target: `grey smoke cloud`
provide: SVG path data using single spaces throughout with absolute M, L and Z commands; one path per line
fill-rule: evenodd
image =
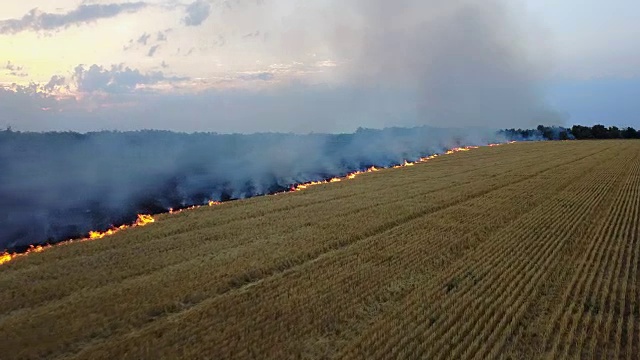
M 277 84 L 270 89 L 263 88 L 209 91 L 191 95 L 167 95 L 140 100 L 153 122 L 143 121 L 146 127 L 190 131 L 199 130 L 241 132 L 265 131 L 326 132 L 351 131 L 360 126 L 378 127 L 431 125 L 464 127 L 475 126 L 498 128 L 561 123 L 563 119 L 546 105 L 541 84 L 545 71 L 535 60 L 528 39 L 535 36 L 522 27 L 521 20 L 526 16 L 514 5 L 501 0 L 478 1 L 474 0 L 366 0 L 306 2 L 289 1 L 285 7 L 282 2 L 239 1 L 231 7 L 221 8 L 215 19 L 216 26 L 231 29 L 224 33 L 212 33 L 209 40 L 223 37 L 231 48 L 238 49 L 237 59 L 244 60 L 244 49 L 236 43 L 248 44 L 241 36 L 248 34 L 269 34 L 268 40 L 259 44 L 269 54 L 274 54 L 274 61 L 305 62 L 303 71 L 313 74 L 321 70 L 307 65 L 330 58 L 338 63 L 313 85 L 305 84 L 309 79 L 304 76 L 287 81 L 287 74 L 276 74 Z M 240 75 L 237 80 L 275 80 L 269 71 L 258 71 L 252 74 Z M 174 104 L 180 111 L 174 111 L 166 104 Z
M 0 130 L 0 163 L 5 169 L 0 175 L 0 250 L 49 241 L 57 241 L 84 235 L 90 230 L 105 230 L 113 224 L 127 223 L 135 219 L 135 214 L 163 212 L 171 208 L 205 204 L 210 200 L 229 200 L 288 190 L 294 184 L 340 176 L 372 166 L 389 166 L 447 150 L 462 145 L 478 145 L 505 140 L 493 131 L 422 127 L 412 129 L 360 130 L 353 134 L 328 135 L 324 134 L 297 135 L 287 134 L 220 135 L 211 133 L 181 134 L 158 131 L 120 132 L 27 134 Z
M 106 4 L 83 4 L 68 12 L 60 14 L 42 12 L 36 8 L 31 10 L 20 19 L 11 19 L 0 21 L 0 34 L 12 34 L 24 31 L 29 31 L 54 30 L 71 26 L 90 22 L 105 18 L 111 18 L 124 13 L 134 13 L 144 8 L 148 5 L 143 2 L 136 2 L 134 3 Z
M 339 70 L 343 86 L 367 90 L 362 92 L 354 91 L 354 104 L 362 107 L 352 109 L 357 113 L 393 114 L 397 99 L 399 104 L 409 102 L 413 105 L 413 116 L 422 124 L 465 126 L 489 126 L 532 125 L 546 118 L 547 123 L 558 122 L 557 117 L 545 105 L 541 86 L 542 68 L 535 63 L 525 40 L 525 29 L 519 27 L 516 6 L 500 0 L 477 1 L 473 0 L 399 0 L 395 1 L 377 0 L 335 1 L 329 7 L 299 14 L 286 28 L 287 37 L 281 41 L 285 50 L 317 43 L 319 32 L 329 54 L 335 59 L 346 59 Z M 381 103 L 367 99 L 377 89 L 392 93 L 389 100 Z
M 1 182 L 0 195 L 9 201 L 0 203 L 0 213 L 11 214 L 0 221 L 0 249 L 50 238 L 59 239 L 116 222 L 126 214 L 205 202 L 209 199 L 240 198 L 287 187 L 293 183 L 321 179 L 372 165 L 388 165 L 464 144 L 482 144 L 499 141 L 491 128 L 524 127 L 541 123 L 553 124 L 554 114 L 546 106 L 538 83 L 542 72 L 529 55 L 517 18 L 504 0 L 405 0 L 297 1 L 298 6 L 284 7 L 286 0 L 266 2 L 236 0 L 226 13 L 222 28 L 230 27 L 240 39 L 246 33 L 269 34 L 268 41 L 260 42 L 278 61 L 335 64 L 316 84 L 304 77 L 287 81 L 285 71 L 232 73 L 227 80 L 252 84 L 252 88 L 217 88 L 194 92 L 180 91 L 165 93 L 138 90 L 140 86 L 173 81 L 160 72 L 146 72 L 123 66 L 78 66 L 70 79 L 82 93 L 108 93 L 108 101 L 136 104 L 132 106 L 106 106 L 84 112 L 74 98 L 64 100 L 81 110 L 59 111 L 59 101 L 31 87 L 12 92 L 0 89 L 0 107 L 32 123 L 23 123 L 25 127 L 86 131 L 106 129 L 131 130 L 148 128 L 184 131 L 254 132 L 348 132 L 362 127 L 433 125 L 458 129 L 427 128 L 375 131 L 361 130 L 352 135 L 180 135 L 160 133 L 56 135 L 65 141 L 40 140 L 33 136 L 8 133 L 4 142 L 0 141 L 0 154 L 11 178 Z M 189 6 L 185 25 L 205 27 L 214 21 L 203 22 L 212 14 L 208 2 L 196 1 Z M 233 34 L 212 33 L 209 40 L 222 38 L 234 49 Z M 51 80 L 51 87 L 61 86 L 65 81 L 58 78 Z M 235 58 L 241 61 L 244 49 Z M 41 149 L 26 152 L 20 149 Z

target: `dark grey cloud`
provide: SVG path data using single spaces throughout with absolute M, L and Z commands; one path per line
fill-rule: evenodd
M 202 24 L 209 16 L 211 11 L 211 4 L 206 0 L 198 0 L 187 6 L 186 11 L 186 16 L 184 19 L 184 23 L 188 26 L 198 26 Z
M 28 77 L 29 75 L 25 70 L 24 72 L 24 67 L 13 63 L 11 61 L 7 61 L 7 64 L 5 65 L 5 69 L 8 70 L 7 75 L 18 77 Z
M 147 54 L 148 57 L 153 57 L 156 53 L 160 47 L 160 45 L 153 45 L 149 50 Z
M 151 35 L 146 33 L 143 34 L 135 41 L 139 44 L 144 45 L 146 46 L 149 39 L 150 39 Z
M 168 33 L 172 31 L 170 28 L 165 30 L 159 31 L 154 34 L 145 32 L 136 39 L 130 39 L 127 44 L 123 46 L 123 51 L 138 50 L 143 50 L 148 56 L 152 57 L 157 51 L 161 43 L 164 43 L 168 41 Z
M 44 89 L 49 92 L 51 92 L 61 87 L 67 86 L 66 82 L 66 78 L 62 76 L 54 75 L 47 84 L 44 85 Z
M 131 13 L 136 12 L 146 7 L 148 3 L 142 2 L 135 2 L 133 3 L 107 4 L 83 4 L 68 12 L 59 14 L 43 12 L 36 8 L 30 11 L 20 19 L 10 19 L 0 21 L 0 34 L 11 34 L 26 31 L 50 31 L 90 22 L 105 18 L 111 18 L 119 15 L 123 13 Z

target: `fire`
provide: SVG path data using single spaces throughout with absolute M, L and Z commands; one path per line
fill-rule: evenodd
M 290 189 L 291 192 L 295 192 L 305 190 L 312 186 L 343 181 L 344 180 L 351 180 L 362 174 L 380 171 L 380 169 L 374 166 L 373 166 L 363 171 L 356 171 L 349 174 L 342 178 L 333 178 L 329 180 L 321 181 L 315 181 L 294 185 Z M 390 167 L 396 169 L 406 167 L 410 167 L 420 163 L 424 163 L 440 156 L 439 154 L 435 154 L 421 158 L 414 162 L 404 160 L 401 164 Z M 450 155 L 459 152 L 466 152 L 473 149 L 477 149 L 481 146 L 466 146 L 464 147 L 459 147 L 451 149 L 445 152 L 444 155 Z M 498 146 L 503 144 L 491 144 L 488 146 Z M 509 142 L 510 144 L 515 142 Z
M 109 229 L 105 231 L 90 231 L 88 237 L 77 240 L 69 240 L 58 243 L 54 245 L 34 246 L 30 246 L 25 253 L 0 253 L 0 265 L 7 263 L 18 257 L 26 256 L 32 253 L 38 253 L 54 246 L 66 245 L 75 241 L 88 241 L 102 239 L 106 237 L 111 236 L 121 231 L 131 228 L 145 226 L 155 222 L 153 215 L 139 214 L 135 222 L 130 225 L 123 225 Z M 289 192 L 295 192 L 304 190 L 316 185 L 340 182 L 344 180 L 351 180 L 362 174 L 380 171 L 380 168 L 373 166 L 363 171 L 355 171 L 343 177 L 337 177 L 326 180 L 308 182 L 291 186 Z M 397 168 L 410 167 L 420 163 L 424 163 L 442 155 L 434 154 L 429 156 L 421 158 L 414 162 L 404 160 L 401 164 L 390 167 L 395 169 Z M 464 152 L 479 148 L 479 146 L 469 146 L 450 149 L 443 154 L 450 155 L 459 152 Z M 199 208 L 201 206 L 193 206 L 175 211 L 172 207 L 168 209 L 168 214 L 176 214 L 188 210 Z M 206 204 L 210 207 L 222 204 L 220 201 L 209 200 Z M 499 146 L 503 144 L 488 144 L 489 147 Z M 511 144 L 516 142 L 514 141 L 508 143 Z
M 0 255 L 0 265 L 5 263 L 11 261 L 13 258 L 12 254 L 6 253 L 4 253 Z
M 147 215 L 139 214 L 137 219 L 135 223 L 136 226 L 144 226 L 151 223 L 155 222 L 154 218 L 150 215 Z
M 346 178 L 350 180 L 353 179 L 355 179 L 355 177 L 363 173 L 361 171 L 357 171 L 357 172 L 352 173 L 348 175 L 347 176 Z
M 194 205 L 192 206 L 175 210 L 173 208 L 169 208 L 168 210 L 168 214 L 178 214 L 188 210 L 199 208 L 201 206 Z M 149 219 L 139 218 L 138 221 L 139 221 L 146 224 L 154 222 L 152 218 L 150 222 Z M 213 206 L 220 203 L 213 201 L 209 201 L 207 206 Z
M 102 232 L 98 231 L 90 231 L 88 237 L 80 240 L 81 241 L 94 240 L 101 239 L 108 236 L 111 236 L 123 230 L 133 227 L 138 227 L 145 226 L 156 221 L 151 215 L 139 214 L 138 213 L 136 221 L 130 225 L 123 225 L 116 227 L 112 228 Z
M 410 162 L 406 160 L 404 160 L 402 164 L 396 165 L 392 167 L 395 169 L 405 167 L 413 166 L 417 163 L 415 162 Z
M 50 247 L 52 246 L 50 245 L 41 246 L 43 245 L 33 246 L 32 244 L 27 250 L 26 252 L 22 253 L 9 253 L 5 252 L 1 254 L 0 255 L 0 265 L 11 261 L 18 257 L 26 256 L 27 255 L 31 253 L 36 253 L 41 252 Z
M 155 222 L 155 220 L 151 215 L 139 214 L 135 222 L 130 225 L 122 225 L 118 227 L 114 227 L 105 231 L 89 231 L 88 237 L 77 240 L 69 240 L 58 243 L 54 245 L 44 245 L 30 246 L 25 253 L 11 253 L 5 252 L 0 254 L 0 265 L 6 263 L 15 259 L 15 258 L 25 256 L 32 253 L 38 253 L 55 246 L 59 246 L 68 244 L 77 241 L 81 242 L 101 239 L 115 234 L 128 228 L 145 226 L 151 223 Z

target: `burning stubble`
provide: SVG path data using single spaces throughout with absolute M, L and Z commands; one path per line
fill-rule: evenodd
M 269 53 L 293 54 L 291 61 L 308 53 L 319 54 L 317 59 L 335 59 L 338 65 L 325 86 L 284 83 L 264 93 L 250 91 L 216 95 L 225 106 L 207 117 L 206 125 L 249 132 L 293 129 L 305 133 L 319 128 L 329 132 L 361 126 L 382 127 L 390 125 L 443 124 L 461 128 L 450 130 L 431 128 L 360 131 L 350 135 L 306 135 L 262 134 L 250 135 L 174 134 L 166 132 L 66 134 L 4 134 L 0 146 L 3 165 L 0 247 L 26 246 L 41 241 L 62 239 L 134 221 L 137 214 L 161 212 L 196 204 L 246 197 L 285 190 L 295 184 L 329 179 L 373 166 L 390 166 L 463 145 L 480 145 L 500 141 L 491 128 L 519 126 L 537 122 L 553 122 L 541 100 L 536 80 L 541 71 L 531 62 L 511 8 L 499 1 L 479 1 L 356 0 L 350 1 L 291 2 L 289 7 L 277 2 L 236 2 L 262 11 L 234 13 L 243 19 L 242 23 L 260 27 L 259 32 L 273 34 L 266 43 Z M 179 102 L 164 101 L 127 116 L 152 120 L 153 127 L 180 129 L 184 121 L 202 124 L 203 109 L 190 103 L 196 97 Z M 197 100 L 212 107 L 205 94 Z
M 0 192 L 3 201 L 0 205 L 0 248 L 15 248 L 85 236 L 92 230 L 106 230 L 115 225 L 132 223 L 138 214 L 151 214 L 219 201 L 245 198 L 263 194 L 286 191 L 299 184 L 318 182 L 376 167 L 385 167 L 412 162 L 455 147 L 493 143 L 506 140 L 492 131 L 440 129 L 424 127 L 411 129 L 361 130 L 353 134 L 329 135 L 258 134 L 252 135 L 183 134 L 151 131 L 128 133 L 49 133 L 41 134 L 0 132 L 0 144 L 6 170 Z

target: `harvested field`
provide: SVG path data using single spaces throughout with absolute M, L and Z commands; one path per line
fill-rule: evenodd
M 3 359 L 273 358 L 337 358 L 341 359 L 438 358 L 464 359 L 473 358 L 640 358 L 639 224 L 640 218 L 640 141 L 615 141 L 611 140 L 512 144 L 443 156 L 415 166 L 364 174 L 353 180 L 315 186 L 300 192 L 262 197 L 156 217 L 155 224 L 127 230 L 97 241 L 70 244 L 20 258 L 0 266 L 0 335 Z

